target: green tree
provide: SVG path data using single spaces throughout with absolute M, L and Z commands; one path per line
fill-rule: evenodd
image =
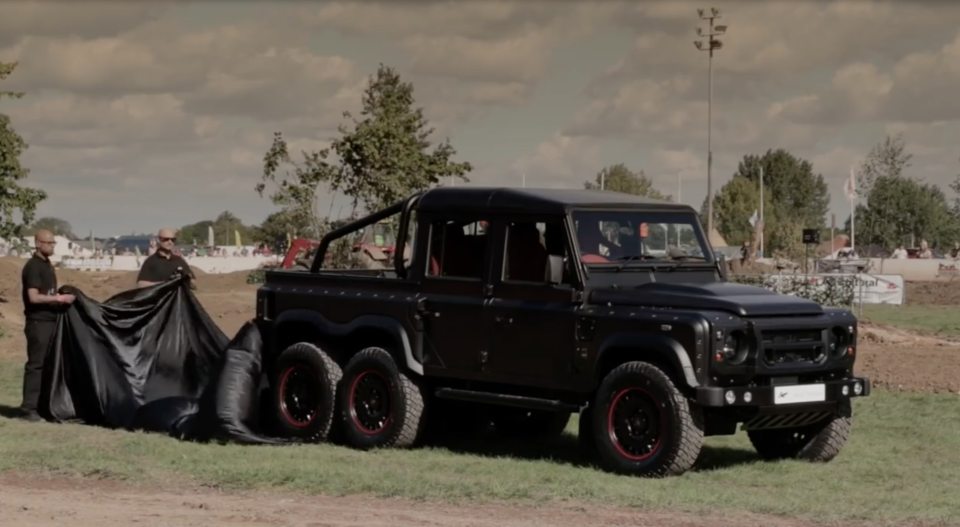
M 7 114 L 0 113 L 0 238 L 13 239 L 22 237 L 24 227 L 32 222 L 37 205 L 46 197 L 46 193 L 40 190 L 21 186 L 19 182 L 28 176 L 29 170 L 20 164 L 19 157 L 28 145 L 13 128 Z M 0 63 L 0 82 L 10 75 L 16 66 L 16 63 Z M 0 90 L 0 101 L 6 97 L 17 98 L 22 97 L 22 93 Z
M 958 195 L 954 197 L 951 209 L 952 214 L 959 223 L 960 221 L 960 174 L 958 174 L 952 183 L 949 185 L 951 190 Z
M 940 188 L 934 185 L 924 184 L 911 178 L 891 175 L 877 177 L 873 182 L 865 204 L 856 207 L 856 239 L 858 245 L 877 245 L 890 249 L 901 243 L 919 245 L 921 239 L 925 239 L 934 247 L 947 247 L 955 241 L 960 233 L 957 220 L 952 214 L 946 196 Z M 849 218 L 846 225 L 849 230 Z
M 52 232 L 56 235 L 64 236 L 70 239 L 76 239 L 77 237 L 73 231 L 70 223 L 64 219 L 53 217 L 42 217 L 33 222 L 25 231 L 26 234 L 32 234 L 40 229 L 46 229 Z
M 338 168 L 327 161 L 330 153 L 328 148 L 310 153 L 302 152 L 303 160 L 299 163 L 292 160 L 287 144 L 280 132 L 274 134 L 273 143 L 264 157 L 264 169 L 262 179 L 255 189 L 262 197 L 268 186 L 273 187 L 269 197 L 273 203 L 281 208 L 283 222 L 290 226 L 295 226 L 302 235 L 317 238 L 324 232 L 324 220 L 317 211 L 317 199 L 321 188 L 329 183 Z
M 899 178 L 907 168 L 911 166 L 912 154 L 907 152 L 903 136 L 899 134 L 893 137 L 888 136 L 881 142 L 873 146 L 866 158 L 857 171 L 857 191 L 860 196 L 868 195 L 877 179 L 885 177 L 890 178 Z
M 256 240 L 262 242 L 272 245 L 279 239 L 284 239 L 289 235 L 293 237 L 310 236 L 311 228 L 310 224 L 301 222 L 302 218 L 285 210 L 281 210 L 269 214 L 257 229 Z
M 751 231 L 748 221 L 753 212 L 759 209 L 759 180 L 762 167 L 764 186 L 764 230 L 765 252 L 769 254 L 782 253 L 792 257 L 802 254 L 801 232 L 803 228 L 823 228 L 829 204 L 828 188 L 821 174 L 814 174 L 812 164 L 781 149 L 767 151 L 763 156 L 745 155 L 733 177 L 714 197 L 714 209 L 720 234 L 733 246 L 748 241 Z
M 330 181 L 332 189 L 341 191 L 352 198 L 355 207 L 361 203 L 369 211 L 380 209 L 404 198 L 410 193 L 426 189 L 448 177 L 464 178 L 473 167 L 467 162 L 454 162 L 450 159 L 457 153 L 447 140 L 431 148 L 430 136 L 433 132 L 421 108 L 414 108 L 413 85 L 404 83 L 393 69 L 381 64 L 375 76 L 370 79 L 362 99 L 362 109 L 358 119 L 346 112 L 344 116 L 352 120 L 353 130 L 341 125 L 339 129 L 341 136 L 330 146 L 342 163 Z
M 233 245 L 235 241 L 235 232 L 239 232 L 242 244 L 249 244 L 259 238 L 257 227 L 244 225 L 241 220 L 229 211 L 224 211 L 213 220 L 205 220 L 181 227 L 178 232 L 179 243 L 195 243 L 199 245 L 206 245 L 209 237 L 209 229 L 212 225 L 214 232 L 214 240 L 216 245 Z
M 323 231 L 323 222 L 315 209 L 317 196 L 322 185 L 328 185 L 331 190 L 341 192 L 352 199 L 354 211 L 359 205 L 371 211 L 388 206 L 414 192 L 426 189 L 448 177 L 466 179 L 465 174 L 473 168 L 469 163 L 451 161 L 456 152 L 448 140 L 433 146 L 429 139 L 433 131 L 420 108 L 414 108 L 413 84 L 403 82 L 392 68 L 382 65 L 370 80 L 362 98 L 362 108 L 358 118 L 345 111 L 344 116 L 352 121 L 352 128 L 341 125 L 339 129 L 340 136 L 328 148 L 313 152 L 302 152 L 302 162 L 293 162 L 282 134 L 276 132 L 273 144 L 264 157 L 264 175 L 256 189 L 262 196 L 268 184 L 276 187 L 270 198 L 287 213 L 287 218 L 299 225 L 309 224 L 316 235 Z
M 669 200 L 670 196 L 665 195 L 655 188 L 651 180 L 646 176 L 642 170 L 636 173 L 627 168 L 622 162 L 611 166 L 605 167 L 598 172 L 593 181 L 583 182 L 586 190 L 600 190 L 602 185 L 603 190 L 619 192 L 647 197 L 656 199 Z

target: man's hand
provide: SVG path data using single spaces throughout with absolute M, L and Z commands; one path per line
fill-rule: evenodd
M 59 303 L 66 304 L 68 305 L 73 303 L 76 299 L 75 295 L 69 294 L 59 294 L 55 296 Z

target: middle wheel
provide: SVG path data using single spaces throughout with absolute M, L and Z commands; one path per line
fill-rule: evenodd
M 418 386 L 399 370 L 391 355 L 384 349 L 377 347 L 369 347 L 356 354 L 346 365 L 341 386 L 340 411 L 343 421 L 343 435 L 347 444 L 363 449 L 391 446 L 406 447 L 413 445 L 418 439 L 423 428 L 424 399 Z

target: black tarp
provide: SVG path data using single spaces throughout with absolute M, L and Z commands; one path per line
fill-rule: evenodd
M 248 322 L 231 341 L 215 324 L 191 292 L 185 278 L 149 287 L 123 292 L 101 303 L 68 286 L 61 288 L 62 292 L 76 294 L 76 300 L 58 319 L 57 330 L 45 361 L 40 413 L 54 422 L 79 421 L 108 427 L 156 431 L 191 440 L 228 440 L 249 443 L 273 443 L 279 440 L 263 436 L 258 429 L 261 368 L 261 339 L 256 326 Z

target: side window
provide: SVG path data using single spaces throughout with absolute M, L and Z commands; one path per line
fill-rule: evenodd
M 479 219 L 473 220 L 439 220 L 432 222 L 430 230 L 430 246 L 427 276 L 436 277 L 454 277 L 481 280 L 483 275 L 483 264 L 488 236 L 487 227 L 489 222 Z
M 554 256 L 562 259 L 564 269 L 562 283 L 567 284 L 572 283 L 566 241 L 562 221 L 545 222 L 525 221 L 511 222 L 507 227 L 503 281 L 549 283 L 549 257 Z

